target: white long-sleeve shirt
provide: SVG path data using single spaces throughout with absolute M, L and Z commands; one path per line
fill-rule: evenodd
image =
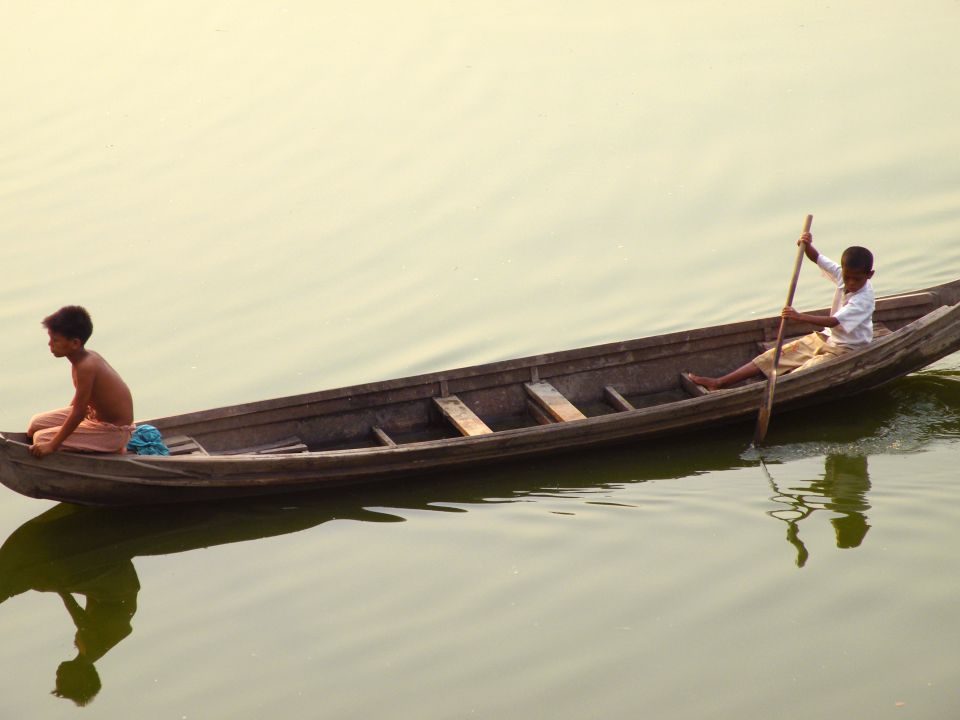
M 858 349 L 869 345 L 873 338 L 873 314 L 875 306 L 875 297 L 872 283 L 868 280 L 861 289 L 853 293 L 845 293 L 841 266 L 820 253 L 817 262 L 818 266 L 827 278 L 837 284 L 830 315 L 838 320 L 838 324 L 832 328 L 825 328 L 824 332 L 829 336 L 828 343 L 853 349 Z

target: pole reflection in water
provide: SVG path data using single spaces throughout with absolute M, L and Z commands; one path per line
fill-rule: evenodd
M 827 510 L 837 514 L 829 521 L 834 528 L 837 548 L 846 549 L 860 547 L 870 527 L 866 513 L 871 508 L 866 498 L 870 486 L 867 455 L 828 454 L 825 459 L 824 473 L 821 479 L 810 482 L 808 488 L 794 488 L 792 493 L 781 490 L 764 464 L 763 466 L 774 493 L 772 500 L 786 506 L 769 512 L 771 516 L 787 523 L 787 540 L 797 551 L 796 563 L 798 567 L 804 567 L 810 555 L 799 535 L 800 522 L 807 519 L 817 510 Z
M 809 558 L 809 552 L 800 537 L 800 524 L 817 510 L 827 510 L 837 515 L 831 519 L 838 549 L 859 548 L 869 531 L 867 494 L 871 488 L 867 457 L 893 453 L 914 452 L 938 440 L 953 441 L 960 437 L 960 373 L 953 370 L 932 370 L 913 374 L 884 387 L 858 397 L 855 418 L 843 411 L 831 412 L 831 406 L 800 410 L 788 414 L 774 430 L 780 445 L 764 448 L 763 457 L 749 452 L 745 457 L 759 460 L 774 493 L 771 499 L 781 507 L 768 513 L 787 524 L 787 541 L 796 549 L 796 565 L 803 568 Z M 767 463 L 783 463 L 820 455 L 825 456 L 823 477 L 800 487 L 783 489 L 770 473 Z

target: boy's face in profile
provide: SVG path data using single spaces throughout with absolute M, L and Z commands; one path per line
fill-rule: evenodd
M 54 331 L 48 330 L 49 340 L 48 344 L 51 352 L 55 357 L 64 357 L 82 347 L 82 343 L 77 339 L 72 339 Z
M 867 281 L 873 277 L 874 271 L 865 271 L 860 269 L 849 268 L 843 264 L 842 269 L 842 277 L 844 285 L 844 293 L 853 293 L 863 288 Z

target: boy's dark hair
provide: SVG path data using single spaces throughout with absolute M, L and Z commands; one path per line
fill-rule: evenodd
M 52 693 L 58 697 L 72 699 L 79 708 L 88 705 L 101 689 L 102 685 L 100 678 L 93 663 L 83 657 L 79 657 L 62 662 L 58 667 L 56 674 L 56 686 Z
M 69 339 L 79 339 L 84 345 L 93 333 L 93 324 L 89 314 L 85 308 L 78 306 L 65 306 L 43 319 L 42 323 L 44 327 Z
M 873 255 L 868 249 L 858 246 L 851 246 L 845 250 L 841 258 L 841 264 L 849 269 L 870 272 L 873 270 Z

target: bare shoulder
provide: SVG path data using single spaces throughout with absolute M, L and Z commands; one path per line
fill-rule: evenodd
M 77 365 L 78 373 L 95 379 L 98 384 L 105 383 L 115 385 L 122 385 L 124 382 L 117 371 L 110 365 L 102 355 L 94 351 L 87 351 L 86 355 Z
M 97 417 L 102 421 L 118 425 L 127 425 L 133 423 L 133 404 L 131 392 L 122 378 L 99 353 L 91 351 L 84 360 L 89 365 L 80 372 L 87 373 L 91 383 L 90 405 L 96 410 Z
M 77 362 L 77 368 L 86 372 L 92 372 L 96 373 L 102 369 L 110 367 L 104 358 L 97 352 L 88 350 L 82 359 Z

